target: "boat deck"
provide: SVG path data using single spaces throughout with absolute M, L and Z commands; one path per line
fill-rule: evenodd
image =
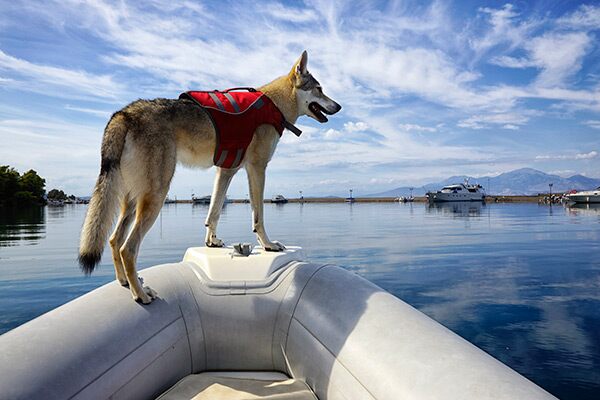
M 304 381 L 290 378 L 283 374 L 274 372 L 208 372 L 197 374 L 189 375 L 181 380 L 160 396 L 156 400 L 179 400 L 183 399 L 206 400 L 212 400 L 216 399 L 229 400 L 263 399 L 276 400 L 318 400 L 316 396 Z

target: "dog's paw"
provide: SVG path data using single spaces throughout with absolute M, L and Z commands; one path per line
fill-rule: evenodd
M 134 301 L 144 304 L 150 304 L 158 295 L 156 291 L 155 291 L 151 288 L 147 286 L 145 286 L 144 285 L 142 294 L 140 295 L 133 294 Z
M 129 287 L 129 283 L 126 278 L 118 278 L 117 280 L 121 286 L 125 287 Z
M 285 250 L 286 248 L 284 245 L 279 242 L 275 241 L 271 242 L 266 243 L 268 244 L 263 245 L 264 250 L 269 251 L 277 252 Z
M 207 247 L 222 247 L 224 246 L 224 242 L 222 240 L 215 237 L 212 237 L 205 242 Z

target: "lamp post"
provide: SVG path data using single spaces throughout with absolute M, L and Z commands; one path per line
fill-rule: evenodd
M 303 202 L 303 194 L 302 190 L 299 191 L 300 197 L 300 201 Z
M 549 193 L 551 197 L 552 195 L 552 191 L 553 183 L 550 183 L 549 186 Z

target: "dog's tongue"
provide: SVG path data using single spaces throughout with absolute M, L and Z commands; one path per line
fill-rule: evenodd
M 328 121 L 328 118 L 322 113 L 321 108 L 318 104 L 314 102 L 309 104 L 309 108 L 312 113 L 316 116 L 319 122 L 324 123 Z

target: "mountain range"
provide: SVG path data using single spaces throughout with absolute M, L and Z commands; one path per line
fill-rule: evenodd
M 413 195 L 417 196 L 421 196 L 430 191 L 436 191 L 449 184 L 462 183 L 465 179 L 469 179 L 470 183 L 478 183 L 485 187 L 486 194 L 497 195 L 534 195 L 540 193 L 547 193 L 549 190 L 549 184 L 553 183 L 552 192 L 564 192 L 572 190 L 580 190 L 593 189 L 600 186 L 600 179 L 591 178 L 580 175 L 576 175 L 566 178 L 561 177 L 557 175 L 548 174 L 538 170 L 530 168 L 522 168 L 491 177 L 452 176 L 443 181 L 424 185 L 420 187 L 414 187 Z M 399 187 L 386 191 L 365 196 L 366 197 L 393 197 L 406 196 L 410 194 L 410 187 Z

